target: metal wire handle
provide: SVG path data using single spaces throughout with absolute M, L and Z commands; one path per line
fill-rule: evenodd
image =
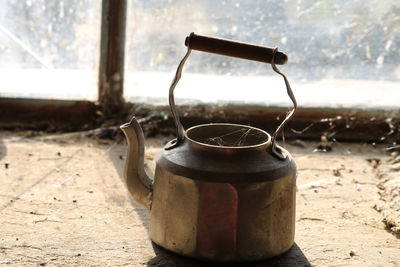
M 179 80 L 180 80 L 184 64 L 189 56 L 191 52 L 191 48 L 188 47 L 187 52 L 183 58 L 178 66 L 174 79 L 170 87 L 169 92 L 169 103 L 172 115 L 176 128 L 176 134 L 177 138 L 166 147 L 166 149 L 171 149 L 177 146 L 183 142 L 185 133 L 183 126 L 180 121 L 179 116 L 176 109 L 174 97 L 174 90 Z M 286 117 L 278 127 L 272 137 L 272 152 L 279 158 L 283 160 L 285 157 L 282 153 L 281 149 L 276 145 L 276 138 L 283 128 L 288 121 L 293 116 L 297 109 L 297 104 L 296 100 L 292 91 L 288 80 L 284 74 L 276 67 L 275 62 L 275 56 L 278 51 L 278 47 L 274 49 L 271 65 L 274 71 L 281 75 L 284 79 L 286 86 L 288 94 L 293 103 L 294 107 L 293 109 Z
M 271 65 L 273 70 L 282 76 L 284 79 L 287 90 L 287 93 L 291 100 L 292 100 L 294 108 L 288 113 L 286 117 L 278 127 L 272 137 L 272 152 L 278 157 L 283 160 L 285 157 L 282 152 L 280 148 L 276 146 L 276 138 L 281 131 L 297 110 L 297 102 L 294 95 L 288 80 L 286 76 L 276 67 L 275 62 L 275 55 L 278 51 L 278 47 L 277 46 L 274 50 L 274 56 L 273 54 Z
M 179 116 L 176 110 L 174 96 L 174 90 L 179 80 L 180 80 L 182 71 L 184 64 L 189 56 L 192 50 L 188 47 L 187 53 L 185 55 L 178 66 L 176 73 L 176 74 L 172 83 L 169 90 L 169 102 L 170 108 L 172 115 L 176 128 L 176 133 L 177 139 L 168 146 L 167 145 L 166 149 L 170 149 L 177 146 L 183 142 L 185 133 L 184 130 L 183 125 L 181 124 Z

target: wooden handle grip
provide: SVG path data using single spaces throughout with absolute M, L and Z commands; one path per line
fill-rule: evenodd
M 185 45 L 191 49 L 228 56 L 251 60 L 267 63 L 272 63 L 272 59 L 274 54 L 274 48 L 262 46 L 225 39 L 218 38 L 191 33 L 187 38 L 186 36 Z M 275 53 L 275 64 L 284 65 L 288 60 L 287 55 L 279 51 Z

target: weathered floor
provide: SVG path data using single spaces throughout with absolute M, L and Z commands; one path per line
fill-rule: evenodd
M 2 227 L 0 238 L 0 265 L 21 266 L 25 265 L 62 266 L 80 265 L 85 266 L 213 266 L 209 263 L 197 262 L 174 255 L 154 246 L 148 238 L 149 212 L 132 200 L 124 186 L 122 175 L 126 150 L 124 143 L 118 144 L 113 140 L 100 145 L 95 139 L 59 136 L 40 141 L 40 138 L 16 137 L 9 133 L 0 133 L 0 223 Z M 308 143 L 305 148 L 286 145 L 293 153 L 298 166 L 298 180 L 296 234 L 296 245 L 288 252 L 272 260 L 240 265 L 250 266 L 400 266 L 400 238 L 385 228 L 382 214 L 375 209 L 386 204 L 380 198 L 378 185 L 379 179 L 374 166 L 379 160 L 384 161 L 389 157 L 379 149 L 368 146 L 336 144 L 331 153 L 312 153 L 315 145 Z M 154 160 L 164 141 L 152 139 L 148 144 L 147 158 L 150 168 L 154 168 Z

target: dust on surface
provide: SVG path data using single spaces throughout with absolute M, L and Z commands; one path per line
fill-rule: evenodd
M 383 221 L 387 229 L 391 232 L 396 235 L 400 238 L 400 154 L 397 152 L 392 152 L 390 156 L 385 158 L 378 162 L 371 161 L 372 165 L 376 168 L 379 179 L 378 186 L 380 190 L 379 192 L 380 198 L 384 203 L 380 206 L 376 205 L 375 207 L 377 211 L 381 212 L 383 216 Z
M 0 239 L 0 265 L 11 266 L 37 265 L 48 266 L 114 266 L 118 265 L 141 266 L 219 266 L 187 259 L 167 252 L 151 243 L 148 236 L 150 212 L 133 201 L 123 183 L 123 172 L 126 155 L 126 145 L 124 139 L 111 140 L 95 138 L 77 134 L 45 136 L 26 136 L 0 132 L 0 223 L 3 227 Z M 319 143 L 299 141 L 288 142 L 284 145 L 294 156 L 298 169 L 296 215 L 296 245 L 286 253 L 273 259 L 239 266 L 400 266 L 400 241 L 398 236 L 389 231 L 383 220 L 391 204 L 398 207 L 398 197 L 388 193 L 398 191 L 398 171 L 389 177 L 389 173 L 383 171 L 385 166 L 392 168 L 397 164 L 381 148 L 368 145 L 337 143 L 331 145 L 330 152 L 318 152 Z M 147 138 L 146 143 L 146 163 L 149 169 L 154 171 L 156 157 L 168 138 Z M 376 207 L 384 207 L 380 213 Z

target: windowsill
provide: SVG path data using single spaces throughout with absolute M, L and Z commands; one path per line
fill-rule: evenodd
M 0 76 L 2 85 L 0 89 L 0 97 L 15 98 L 42 99 L 73 100 L 84 100 L 95 101 L 97 98 L 97 83 L 98 75 L 95 70 L 81 70 L 59 69 L 0 69 Z
M 175 90 L 176 101 L 178 105 L 187 104 L 228 104 L 287 107 L 292 105 L 286 93 L 286 89 L 282 78 L 277 75 L 273 76 L 225 76 L 183 73 L 181 80 Z M 400 82 L 395 82 L 368 80 L 326 80 L 306 82 L 294 81 L 289 79 L 299 107 L 310 108 L 351 108 L 374 109 L 391 109 L 400 107 Z M 18 70 L 2 69 L 0 73 L 2 80 L 2 85 L 0 97 L 17 98 L 75 100 L 84 100 L 95 101 L 97 97 L 97 76 L 95 71 L 85 70 L 38 70 L 30 69 Z M 161 105 L 167 105 L 169 87 L 174 76 L 174 72 L 131 72 L 126 74 L 125 81 L 125 97 L 128 102 Z
M 241 104 L 248 105 L 285 106 L 292 105 L 286 91 L 283 79 L 279 76 L 221 76 L 184 73 L 175 90 L 176 104 Z M 297 100 L 299 107 L 355 108 L 387 109 L 400 107 L 400 89 L 400 82 L 357 80 L 320 80 L 322 81 L 305 82 L 291 81 L 291 85 Z M 135 72 L 126 74 L 125 97 L 129 102 L 138 103 L 146 103 L 167 105 L 169 87 L 174 77 L 174 73 Z

